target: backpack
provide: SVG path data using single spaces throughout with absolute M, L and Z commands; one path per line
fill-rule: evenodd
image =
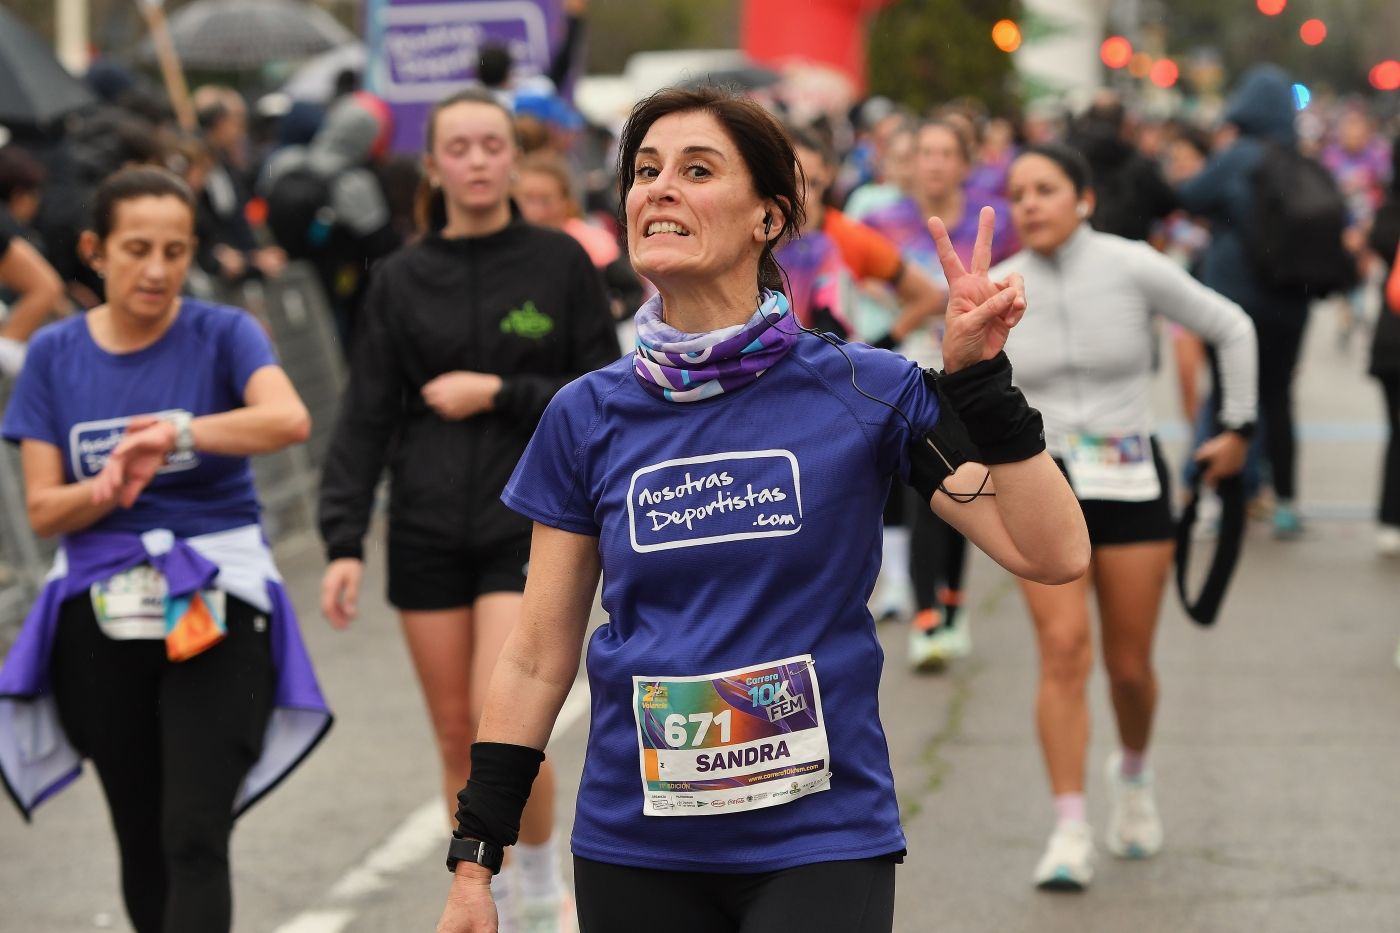
M 308 167 L 303 166 L 284 171 L 273 183 L 267 195 L 267 223 L 277 243 L 294 259 L 312 257 L 320 251 L 328 239 L 335 220 L 330 181 Z
M 1250 181 L 1252 198 L 1245 238 L 1246 251 L 1260 282 L 1273 291 L 1304 293 L 1313 298 L 1349 289 L 1358 281 L 1355 262 L 1342 243 L 1347 217 L 1346 203 L 1334 179 L 1322 165 L 1289 146 L 1269 141 Z

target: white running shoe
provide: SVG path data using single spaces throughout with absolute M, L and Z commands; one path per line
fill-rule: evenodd
M 1085 821 L 1066 820 L 1058 823 L 1048 842 L 1047 847 L 1035 870 L 1034 881 L 1038 888 L 1045 890 L 1078 892 L 1085 890 L 1093 878 L 1095 851 L 1092 829 Z
M 1153 776 L 1149 769 L 1133 779 L 1121 775 L 1121 751 L 1115 751 L 1109 758 L 1106 765 L 1106 775 L 1112 797 L 1111 812 L 1106 835 L 1106 846 L 1116 857 L 1128 859 L 1147 859 L 1158 853 L 1162 849 L 1164 835 L 1153 792 Z
M 515 917 L 517 924 L 515 928 L 519 933 L 577 933 L 578 927 L 572 899 L 561 890 L 558 895 L 537 898 L 527 897 L 519 897 Z
M 966 658 L 971 655 L 972 645 L 967 615 L 960 612 L 957 623 L 951 626 L 941 621 L 941 615 L 933 610 L 923 610 L 917 614 L 910 626 L 908 645 L 910 665 L 917 671 L 939 671 L 950 661 Z

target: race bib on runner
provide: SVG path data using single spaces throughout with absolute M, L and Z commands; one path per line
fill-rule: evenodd
M 165 606 L 168 589 L 164 575 L 148 564 L 141 564 L 90 586 L 90 597 L 98 626 L 106 636 L 115 640 L 157 640 L 166 638 Z M 218 618 L 226 618 L 226 595 L 222 590 L 211 589 L 201 591 L 202 596 Z
M 1067 436 L 1065 460 L 1071 485 L 1079 499 L 1136 502 L 1153 501 L 1161 496 L 1162 491 L 1149 437 L 1141 432 L 1119 435 L 1100 435 L 1072 434 Z
M 830 789 L 829 754 L 816 672 L 810 654 L 752 667 L 693 677 L 634 677 L 634 710 L 638 729 L 645 816 L 698 816 L 759 809 L 784 804 L 807 795 Z

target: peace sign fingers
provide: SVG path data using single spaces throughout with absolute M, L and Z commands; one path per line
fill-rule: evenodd
M 979 213 L 977 234 L 971 258 L 971 273 L 975 275 L 985 275 L 991 267 L 991 251 L 996 218 L 994 209 L 990 206 L 983 206 Z
M 933 216 L 928 219 L 927 223 L 929 231 L 934 241 L 938 257 L 949 285 L 966 274 L 965 270 L 955 250 L 945 224 L 939 217 Z

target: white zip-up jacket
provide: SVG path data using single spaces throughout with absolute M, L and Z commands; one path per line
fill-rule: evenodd
M 1014 272 L 1024 276 L 1027 307 L 1023 320 L 1012 330 L 1006 346 L 1018 386 L 1043 416 L 1050 452 L 1063 456 L 1057 442 L 1068 434 L 1152 433 L 1153 421 L 1150 402 L 1155 334 L 1152 315 L 1161 315 L 1193 331 L 1215 347 L 1220 363 L 1223 396 L 1222 423 L 1229 428 L 1255 422 L 1257 403 L 1257 346 L 1252 322 L 1238 305 L 1193 279 L 1185 270 L 1146 244 L 1095 231 L 1085 222 L 1052 257 L 1045 257 L 1026 248 L 995 267 L 990 274 L 997 281 Z

